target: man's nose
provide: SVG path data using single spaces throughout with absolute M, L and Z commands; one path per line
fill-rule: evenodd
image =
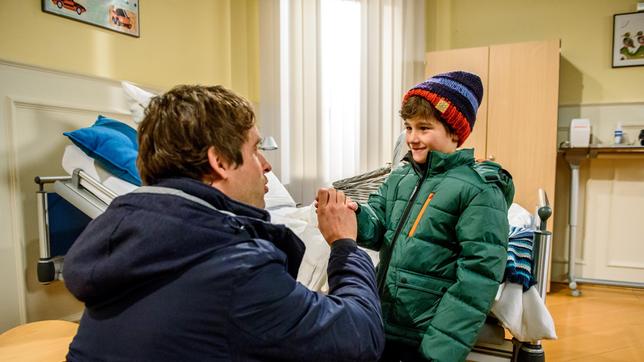
M 268 160 L 267 160 L 263 154 L 264 153 L 260 153 L 261 160 L 262 166 L 264 173 L 267 173 L 271 171 L 272 170 L 272 166 Z

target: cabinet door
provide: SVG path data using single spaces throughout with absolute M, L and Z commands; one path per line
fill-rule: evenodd
M 559 73 L 559 40 L 532 42 L 490 46 L 489 65 L 488 117 L 487 136 L 487 150 L 488 158 L 493 158 L 513 174 L 516 189 L 515 202 L 533 212 L 538 203 L 537 188 L 545 188 L 554 211 L 555 172 L 556 168 L 556 143 Z
M 478 48 L 469 48 L 452 50 L 428 52 L 426 55 L 426 65 L 425 74 L 427 78 L 437 74 L 450 71 L 461 70 L 471 72 L 480 76 L 484 89 L 484 93 L 482 101 L 478 111 L 475 125 L 473 131 L 461 148 L 475 148 L 475 158 L 484 158 L 486 154 L 487 120 L 488 66 L 488 47 L 480 47 Z

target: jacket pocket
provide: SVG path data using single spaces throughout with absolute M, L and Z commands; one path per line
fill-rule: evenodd
M 420 274 L 403 270 L 398 270 L 396 280 L 396 291 L 393 309 L 392 319 L 395 324 L 405 327 L 424 331 L 434 316 L 437 307 L 440 300 L 448 288 L 452 285 L 452 281 Z

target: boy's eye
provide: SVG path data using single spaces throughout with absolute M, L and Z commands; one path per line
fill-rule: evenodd
M 411 131 L 411 127 L 409 126 L 405 126 L 406 131 Z

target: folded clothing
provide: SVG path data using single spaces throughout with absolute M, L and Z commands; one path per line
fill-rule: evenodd
M 536 281 L 532 274 L 533 266 L 533 245 L 534 231 L 530 229 L 521 227 L 515 227 L 513 225 L 510 229 L 508 245 L 508 253 L 504 279 L 505 281 L 523 285 L 523 291 L 526 292 L 531 286 L 536 284 Z

